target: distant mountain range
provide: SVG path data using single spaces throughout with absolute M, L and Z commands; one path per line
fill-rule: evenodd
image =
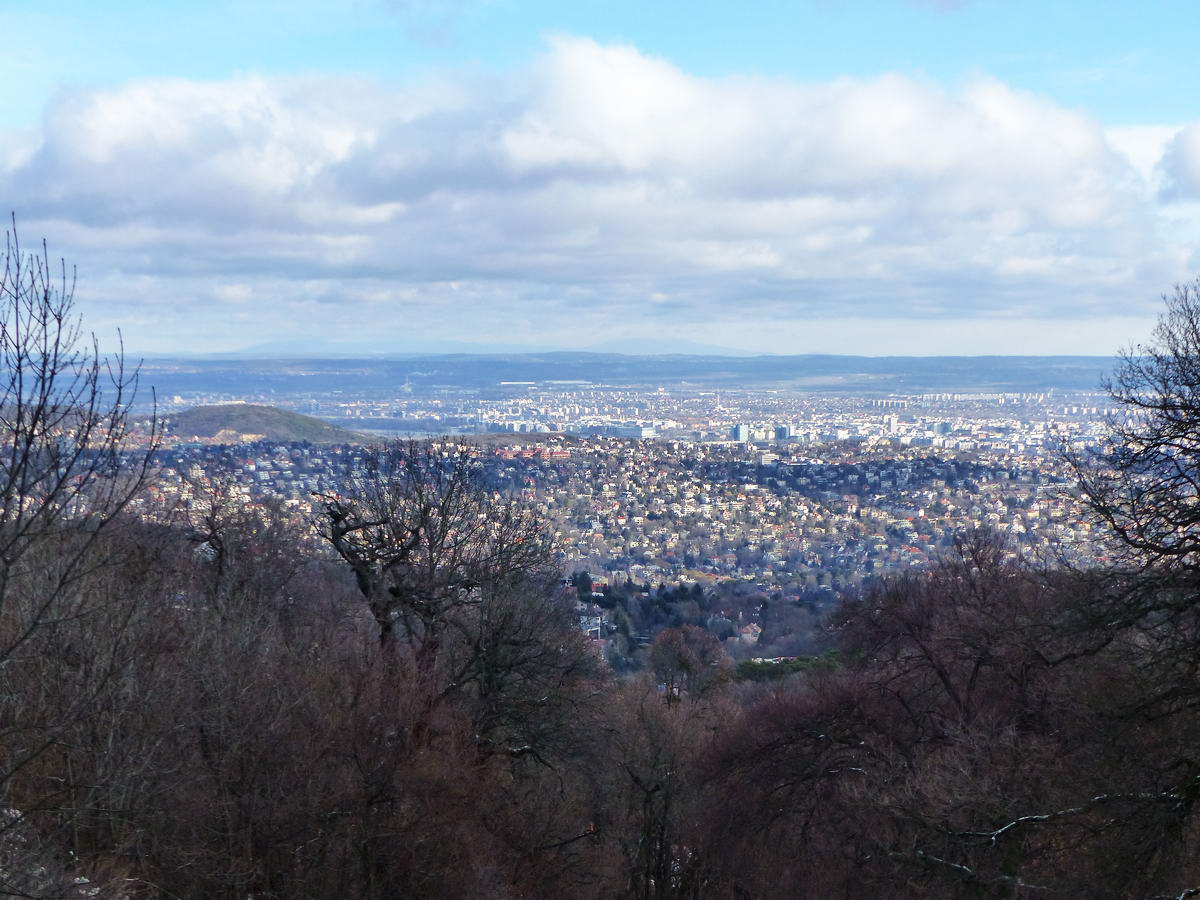
M 203 438 L 212 439 L 225 432 L 231 442 L 236 442 L 241 435 L 261 435 L 267 440 L 284 442 L 305 441 L 312 443 L 342 443 L 360 440 L 360 435 L 312 417 L 269 406 L 249 404 L 220 404 L 193 408 L 167 417 L 163 422 L 167 430 L 175 439 Z
M 264 357 L 353 359 L 358 358 L 404 358 L 463 354 L 472 355 L 517 355 L 553 353 L 618 353 L 626 355 L 694 355 L 744 357 L 757 355 L 752 351 L 675 339 L 624 338 L 608 340 L 582 348 L 553 348 L 498 342 L 478 343 L 448 340 L 424 341 L 417 343 L 402 341 L 366 341 L 346 342 L 324 341 L 275 341 L 260 343 L 235 351 L 195 355 L 199 358 L 228 359 L 255 359 Z
M 594 384 L 699 389 L 758 388 L 865 394 L 946 392 L 1041 392 L 1051 390 L 1096 391 L 1117 362 L 1113 357 L 868 357 L 821 355 L 739 357 L 715 355 L 637 355 L 571 352 L 489 354 L 453 354 L 346 358 L 271 356 L 256 358 L 157 358 L 144 361 L 142 383 L 155 385 L 160 396 L 196 392 L 225 393 L 232 395 L 349 392 L 395 392 L 408 386 L 415 390 L 445 388 L 501 390 L 506 382 L 585 382 Z

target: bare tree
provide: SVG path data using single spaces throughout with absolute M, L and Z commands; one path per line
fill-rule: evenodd
M 675 702 L 683 694 L 696 699 L 728 679 L 732 663 L 714 635 L 705 629 L 695 625 L 685 625 L 678 628 L 668 628 L 659 633 L 650 649 L 649 660 L 656 676 L 665 689 L 665 699 L 668 704 Z
M 1200 570 L 1200 279 L 1176 286 L 1173 295 L 1163 297 L 1167 308 L 1160 317 L 1151 343 L 1126 350 L 1106 389 L 1121 409 L 1111 417 L 1109 434 L 1097 453 L 1068 455 L 1078 477 L 1084 503 L 1108 525 L 1132 566 L 1174 572 Z
M 603 761 L 594 768 L 604 800 L 596 819 L 599 835 L 610 849 L 606 888 L 599 896 L 619 896 L 650 900 L 668 900 L 724 895 L 707 893 L 707 871 L 722 848 L 703 846 L 701 841 L 704 818 L 704 785 L 698 775 L 698 765 L 723 722 L 736 715 L 732 706 L 699 698 L 695 702 L 663 704 L 653 678 L 641 677 L 623 681 L 611 696 L 605 711 L 609 721 L 601 747 Z
M 158 439 L 152 416 L 141 450 L 132 449 L 131 406 L 139 382 L 137 369 L 127 369 L 122 351 L 110 356 L 101 355 L 95 336 L 86 335 L 74 310 L 74 273 L 69 277 L 64 263 L 55 275 L 44 244 L 40 254 L 23 254 L 14 230 L 8 234 L 0 281 L 0 611 L 8 612 L 14 589 L 25 586 L 30 572 L 28 556 L 48 543 L 68 541 L 67 553 L 57 553 L 51 574 L 39 565 L 38 605 L 27 625 L 0 648 L 0 656 L 10 656 L 71 582 L 82 574 L 91 543 L 121 514 L 145 483 Z
M 602 667 L 571 619 L 573 596 L 561 587 L 553 543 L 536 511 L 520 500 L 488 489 L 476 447 L 454 442 L 443 444 L 393 443 L 367 451 L 348 474 L 343 494 L 320 496 L 324 514 L 318 529 L 350 568 L 376 623 L 380 642 L 391 666 L 412 662 L 411 677 L 430 700 L 429 720 L 437 707 L 448 704 L 466 707 L 480 752 L 546 760 L 543 754 L 574 733 L 568 722 Z
M 207 603 L 222 616 L 237 615 L 247 603 L 265 604 L 281 609 L 287 605 L 302 570 L 314 564 L 301 553 L 303 520 L 300 516 L 291 517 L 281 500 L 265 497 L 251 503 L 248 494 L 239 490 L 230 477 L 220 473 L 210 473 L 201 478 L 189 479 L 188 495 L 180 512 L 187 536 L 205 565 L 196 567 L 200 580 L 199 588 Z
M 78 638 L 92 623 L 107 619 L 113 611 L 104 593 L 86 589 L 86 580 L 111 561 L 100 542 L 136 497 L 148 477 L 158 437 L 153 415 L 135 450 L 130 408 L 138 386 L 137 368 L 127 368 L 122 351 L 103 356 L 95 337 L 84 332 L 74 308 L 75 275 L 64 264 L 52 265 L 45 243 L 33 254 L 22 250 L 13 222 L 0 263 L 0 794 L 9 813 L 0 825 L 0 839 L 19 831 L 22 846 L 35 847 L 36 811 L 54 807 L 61 822 L 63 799 L 25 777 L 58 741 L 63 728 L 86 717 L 125 658 L 120 646 L 124 616 L 110 617 L 102 646 L 81 644 Z M 71 692 L 56 691 L 53 706 L 39 706 L 37 678 L 53 679 L 62 665 L 89 672 Z M 18 891 L 12 860 L 5 861 L 0 888 Z
M 541 523 L 525 503 L 486 490 L 476 449 L 460 442 L 438 447 L 431 443 L 394 442 L 367 450 L 360 459 L 351 463 L 341 493 L 318 495 L 324 514 L 317 528 L 354 573 L 357 585 L 378 625 L 381 645 L 389 646 L 398 635 L 426 657 L 435 657 L 450 611 L 478 601 L 480 588 L 495 589 L 546 573 L 550 569 L 552 546 Z

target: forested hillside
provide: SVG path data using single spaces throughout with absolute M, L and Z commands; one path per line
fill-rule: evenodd
M 355 433 L 312 417 L 269 406 L 239 403 L 196 407 L 173 415 L 164 420 L 164 425 L 177 439 L 202 438 L 216 438 L 224 433 L 230 435 L 235 442 L 240 435 L 250 435 L 256 438 L 277 441 L 305 441 L 313 443 L 331 443 L 352 441 L 357 438 Z

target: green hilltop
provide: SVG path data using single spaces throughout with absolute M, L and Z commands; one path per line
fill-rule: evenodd
M 283 442 L 342 443 L 361 441 L 361 435 L 309 416 L 269 406 L 250 404 L 222 404 L 196 407 L 164 418 L 168 434 L 181 441 L 191 438 L 214 439 L 223 432 L 229 432 L 230 442 L 236 442 L 243 435 L 261 435 L 264 439 Z

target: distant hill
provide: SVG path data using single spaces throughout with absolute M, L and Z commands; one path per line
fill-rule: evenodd
M 257 359 L 272 358 L 317 359 L 323 358 L 356 359 L 418 357 L 448 355 L 539 355 L 547 353 L 589 353 L 635 355 L 688 355 L 744 357 L 758 355 L 752 351 L 715 345 L 696 343 L 665 335 L 653 338 L 625 338 L 608 340 L 588 347 L 572 349 L 498 342 L 477 343 L 448 340 L 425 341 L 385 340 L 350 342 L 316 341 L 273 341 L 254 345 L 238 351 L 209 354 L 198 354 L 200 358 L 223 359 Z
M 349 378 L 360 392 L 388 393 L 406 384 L 418 392 L 443 388 L 506 392 L 505 382 L 534 382 L 551 385 L 572 381 L 618 386 L 706 388 L 710 389 L 757 388 L 872 395 L 937 392 L 1041 392 L 1051 390 L 1096 391 L 1117 362 L 1114 357 L 865 357 L 820 355 L 739 357 L 682 355 L 643 356 L 596 353 L 566 352 L 537 354 L 477 355 L 464 354 L 364 359 L 292 358 L 248 359 L 147 358 L 141 366 L 142 377 L 164 395 L 213 391 L 239 395 L 271 389 L 282 395 L 302 391 L 309 394 L 344 390 Z
M 359 441 L 361 437 L 355 433 L 312 417 L 269 406 L 249 404 L 224 404 L 197 407 L 166 417 L 165 424 L 168 431 L 175 439 L 186 440 L 190 438 L 213 439 L 221 438 L 230 443 L 258 438 L 283 442 L 338 443 Z

